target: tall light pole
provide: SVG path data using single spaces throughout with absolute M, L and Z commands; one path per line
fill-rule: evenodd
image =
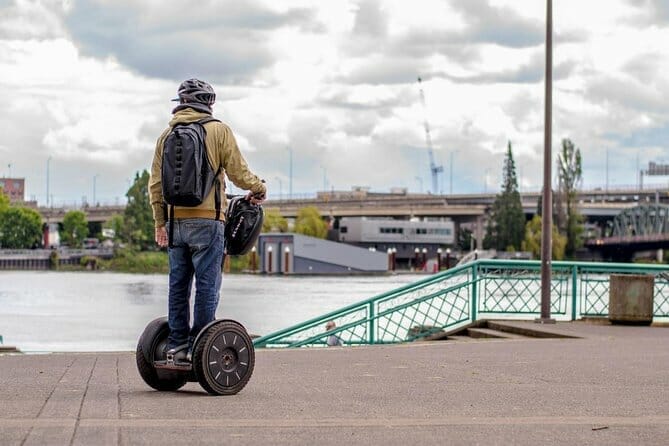
M 286 147 L 289 152 L 289 193 L 288 198 L 291 199 L 293 195 L 293 156 L 292 147 Z
M 96 180 L 99 175 L 100 174 L 95 174 L 93 177 L 93 206 L 97 205 L 96 204 Z
M 552 244 L 552 191 L 551 187 L 552 179 L 552 152 L 551 148 L 552 136 L 552 17 L 552 0 L 547 0 L 545 82 L 545 108 L 544 141 L 543 195 L 542 208 L 542 231 L 541 254 L 541 317 L 534 320 L 539 323 L 556 323 L 551 317 L 551 288 Z
M 487 193 L 488 177 L 489 173 L 491 169 L 490 168 L 486 168 L 485 170 L 484 179 L 484 194 Z
M 275 177 L 279 184 L 279 200 L 282 200 L 282 181 L 279 177 Z
M 605 186 L 605 190 L 608 194 L 609 186 L 609 150 L 607 147 L 606 154 L 606 163 L 605 167 L 606 169 Z
M 451 151 L 450 154 L 449 171 L 450 169 L 449 176 L 449 194 L 452 195 L 453 193 L 453 171 L 454 155 L 455 151 Z
M 323 172 L 323 190 L 324 192 L 327 191 L 327 171 L 325 167 L 323 166 L 321 166 L 321 168 Z
M 47 160 L 46 169 L 46 203 L 47 209 L 49 206 L 49 196 L 50 190 L 49 192 L 50 172 L 50 162 L 52 158 L 50 155 Z

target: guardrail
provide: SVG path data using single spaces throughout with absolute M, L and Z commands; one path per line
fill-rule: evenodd
M 113 257 L 113 248 L 81 249 L 70 249 L 60 248 L 55 250 L 45 249 L 24 250 L 4 249 L 0 249 L 0 270 L 43 270 L 52 268 L 52 263 L 57 261 L 59 265 L 70 264 L 78 264 L 83 257 L 96 257 L 106 259 Z
M 539 261 L 502 260 L 481 259 L 434 275 L 422 280 L 312 319 L 254 340 L 255 347 L 293 347 L 326 345 L 328 336 L 336 336 L 346 345 L 398 343 L 431 336 L 439 332 L 452 331 L 478 320 L 488 318 L 521 319 L 533 319 L 541 314 L 541 278 Z M 608 312 L 609 274 L 651 274 L 655 276 L 654 306 L 654 318 L 669 318 L 669 265 L 576 262 L 556 261 L 552 263 L 551 288 L 551 312 L 553 319 L 567 321 L 587 317 L 606 317 Z M 325 332 L 324 326 L 332 320 L 337 326 Z

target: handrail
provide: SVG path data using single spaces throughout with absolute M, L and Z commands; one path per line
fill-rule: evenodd
M 344 337 L 344 343 L 350 345 L 398 342 L 429 336 L 439 331 L 455 329 L 459 326 L 487 316 L 524 318 L 540 313 L 540 262 L 532 260 L 478 259 L 336 310 L 256 339 L 254 343 L 257 347 L 286 346 L 325 345 L 325 339 L 331 335 Z M 656 275 L 655 317 L 669 318 L 669 265 L 635 264 L 592 262 L 554 261 L 551 289 L 553 313 L 562 320 L 574 320 L 581 316 L 606 316 L 608 312 L 608 273 L 643 273 Z M 326 332 L 321 329 L 330 320 L 338 322 L 337 327 Z

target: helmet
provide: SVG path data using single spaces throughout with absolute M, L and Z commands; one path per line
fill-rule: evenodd
M 250 251 L 257 239 L 261 231 L 264 218 L 264 213 L 261 205 L 253 204 L 243 196 L 235 196 L 229 202 L 225 214 L 226 222 L 224 231 L 225 243 L 225 250 L 227 255 L 243 255 Z
M 200 103 L 210 105 L 214 104 L 216 97 L 216 95 L 212 86 L 206 82 L 194 78 L 192 79 L 188 79 L 181 83 L 178 89 L 178 99 L 174 99 L 175 101 L 179 101 L 183 103 Z

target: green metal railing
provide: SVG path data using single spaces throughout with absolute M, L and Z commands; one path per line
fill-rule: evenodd
M 328 336 L 337 336 L 345 345 L 398 343 L 426 337 L 439 332 L 452 331 L 480 319 L 500 318 L 509 319 L 533 319 L 541 314 L 540 261 L 495 260 L 481 259 L 428 277 L 424 279 L 254 340 L 255 347 L 283 347 L 324 346 Z M 669 265 L 574 262 L 554 261 L 552 265 L 551 284 L 551 314 L 557 320 L 574 320 L 584 317 L 608 316 L 609 275 L 614 274 L 651 274 L 655 276 L 654 318 L 669 318 Z M 328 331 L 323 331 L 327 321 L 335 321 L 336 327 Z

